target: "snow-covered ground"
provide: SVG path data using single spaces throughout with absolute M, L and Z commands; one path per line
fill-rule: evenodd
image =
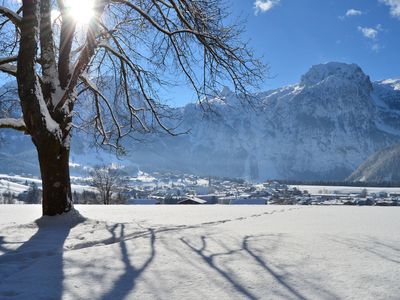
M 86 219 L 76 216 L 36 219 L 40 217 L 40 206 L 24 205 L 2 205 L 0 209 L 0 299 L 286 299 L 400 299 L 400 209 L 376 207 L 264 206 L 81 206 L 76 207 Z
M 29 187 L 28 186 L 16 183 L 2 179 L 0 179 L 0 195 L 1 193 L 10 192 L 16 194 L 18 194 L 23 192 L 29 189 Z
M 18 175 L 14 175 L 0 174 L 0 193 L 9 192 L 13 193 L 17 195 L 29 189 L 29 186 L 25 185 L 25 183 L 29 184 L 34 183 L 41 189 L 42 183 L 41 179 L 26 177 Z M 96 192 L 98 190 L 91 186 L 87 185 L 71 184 L 71 188 L 73 192 L 83 193 L 81 192 L 86 191 Z M 73 177 L 74 179 L 78 179 L 83 180 L 87 178 Z

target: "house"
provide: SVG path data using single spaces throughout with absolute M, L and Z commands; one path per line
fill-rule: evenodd
M 355 199 L 357 205 L 362 206 L 371 206 L 375 205 L 375 200 L 368 198 L 364 198 L 360 199 Z
M 194 196 L 185 196 L 187 197 L 183 197 L 182 200 L 181 200 L 176 203 L 180 204 L 191 205 L 203 204 L 207 203 L 207 201 L 196 197 Z

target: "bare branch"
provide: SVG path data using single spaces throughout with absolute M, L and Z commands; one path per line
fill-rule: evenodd
M 117 118 L 116 118 L 113 110 L 109 100 L 104 96 L 93 82 L 91 82 L 89 78 L 84 74 L 80 76 L 83 81 L 91 91 L 95 93 L 104 100 L 105 103 L 108 108 L 111 115 L 114 123 L 116 126 L 119 138 L 120 137 L 122 137 L 122 132 L 121 127 L 118 122 Z M 101 118 L 101 116 L 99 113 L 99 118 Z

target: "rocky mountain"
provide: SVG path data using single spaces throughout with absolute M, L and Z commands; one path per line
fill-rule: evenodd
M 398 144 L 377 152 L 367 159 L 348 179 L 349 181 L 372 182 L 400 182 L 400 144 Z
M 390 80 L 372 83 L 357 64 L 330 63 L 314 66 L 303 76 L 298 84 L 258 94 L 253 108 L 245 107 L 229 90 L 224 90 L 220 97 L 212 100 L 211 104 L 214 114 L 207 116 L 195 105 L 189 105 L 182 109 L 183 123 L 182 128 L 191 128 L 191 134 L 174 138 L 165 137 L 150 145 L 135 147 L 134 156 L 144 164 L 176 169 L 197 173 L 241 177 L 256 179 L 277 178 L 311 180 L 309 179 L 342 180 L 348 176 L 371 154 L 400 140 L 400 81 Z
M 389 80 L 374 82 L 356 65 L 333 62 L 314 66 L 303 76 L 298 84 L 256 94 L 251 106 L 247 105 L 227 89 L 223 90 L 218 97 L 209 100 L 210 112 L 206 113 L 198 104 L 190 104 L 175 111 L 181 118 L 181 124 L 177 131 L 184 132 L 189 129 L 191 133 L 175 137 L 164 135 L 153 136 L 144 143 L 128 143 L 129 152 L 124 163 L 135 164 L 146 170 L 173 170 L 205 175 L 216 175 L 261 180 L 273 178 L 307 180 L 344 180 L 364 161 L 372 154 L 400 141 L 400 80 Z M 82 145 L 84 139 L 78 139 L 73 146 L 74 150 L 72 155 L 74 162 L 84 163 L 93 156 L 92 151 Z M 0 144 L 0 153 L 6 151 Z

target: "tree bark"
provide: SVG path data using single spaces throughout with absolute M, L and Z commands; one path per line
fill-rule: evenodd
M 66 147 L 53 140 L 48 143 L 35 143 L 38 152 L 42 182 L 43 196 L 42 205 L 43 215 L 47 215 L 52 216 L 70 211 L 72 208 L 72 197 L 70 181 L 69 166 L 69 148 Z

